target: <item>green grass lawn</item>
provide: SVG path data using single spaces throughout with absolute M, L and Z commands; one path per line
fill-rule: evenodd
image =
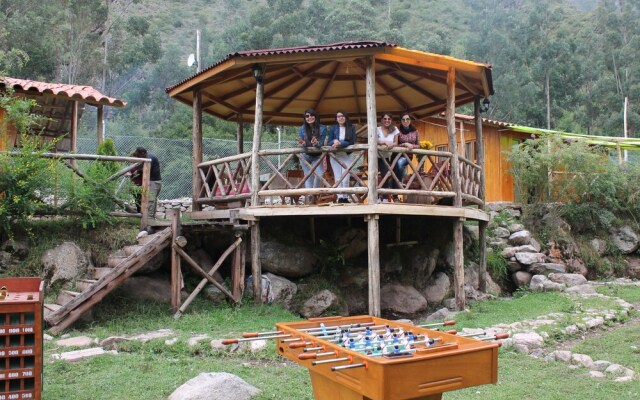
M 158 329 L 172 329 L 180 339 L 175 345 L 167 346 L 162 338 L 143 343 L 135 341 L 119 344 L 118 355 L 99 356 L 75 363 L 51 361 L 50 354 L 71 350 L 56 347 L 55 342 L 45 343 L 45 355 L 43 399 L 95 400 L 110 399 L 163 400 L 180 385 L 202 372 L 230 372 L 262 390 L 256 399 L 314 399 L 307 370 L 278 356 L 273 343 L 255 354 L 245 351 L 212 350 L 207 339 L 191 349 L 186 343 L 187 338 L 206 333 L 213 339 L 237 337 L 243 332 L 271 330 L 276 322 L 294 321 L 300 318 L 277 306 L 255 306 L 247 302 L 241 307 L 219 306 L 214 308 L 202 299 L 196 299 L 181 319 L 174 320 L 164 304 L 133 302 L 112 298 L 96 307 L 94 323 L 77 326 L 71 336 L 85 335 L 101 339 L 111 336 L 127 336 Z M 501 348 L 499 358 L 499 382 L 495 385 L 487 385 L 444 393 L 443 400 L 468 399 L 534 399 L 538 400 L 567 399 L 640 399 L 640 382 L 616 383 L 610 378 L 600 380 L 588 377 L 586 369 L 571 369 L 561 362 L 547 362 Z M 554 312 L 569 313 L 586 306 L 558 293 L 525 293 L 516 298 L 471 304 L 471 312 L 459 314 L 457 329 L 464 327 L 485 327 L 500 323 L 510 323 Z M 594 360 L 606 359 L 640 371 L 638 346 L 640 317 L 635 313 L 628 321 L 602 332 L 597 340 L 581 342 L 574 351 L 591 355 Z M 618 288 L 616 294 L 629 301 L 640 295 L 640 288 Z M 589 308 L 597 308 L 598 304 L 589 299 Z M 612 303 L 605 299 L 602 303 L 604 309 Z

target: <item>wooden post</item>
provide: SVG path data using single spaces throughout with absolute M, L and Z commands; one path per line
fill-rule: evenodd
M 175 249 L 171 245 L 171 305 L 172 313 L 176 313 L 180 309 L 181 303 L 182 273 L 181 272 L 181 260 L 180 256 Z M 167 211 L 167 213 L 172 222 L 172 239 L 171 244 L 175 243 L 177 238 L 181 235 L 180 208 L 175 208 Z
M 193 98 L 193 110 L 192 141 L 193 145 L 192 162 L 192 211 L 201 211 L 202 207 L 197 201 L 202 186 L 202 182 L 198 166 L 202 161 L 202 108 L 202 96 L 200 90 L 195 90 Z
M 77 145 L 78 123 L 78 113 L 79 115 L 78 101 L 73 101 L 72 104 L 71 133 L 70 131 L 70 153 L 77 153 Z M 76 167 L 76 163 L 73 159 L 70 164 L 74 167 Z
M 140 225 L 140 229 L 146 228 L 148 224 L 148 212 L 149 196 L 149 192 L 150 172 L 151 164 L 150 160 L 143 163 L 143 171 L 141 191 L 141 213 L 142 215 Z
M 368 307 L 369 315 L 373 316 L 380 317 L 381 313 L 380 292 L 380 273 L 379 250 L 379 215 L 375 214 L 366 216 L 365 219 L 367 221 L 368 231 Z
M 244 259 L 243 255 L 246 248 L 244 242 L 244 233 L 238 230 L 233 234 L 237 238 L 242 239 L 242 241 L 238 247 L 234 250 L 232 262 L 232 272 L 231 276 L 232 284 L 232 293 L 237 302 L 241 301 L 244 289 L 245 271 Z
M 264 64 L 260 64 L 253 67 L 257 69 L 259 78 L 256 79 L 256 97 L 255 114 L 254 131 L 252 151 L 251 162 L 251 206 L 255 206 L 259 205 L 259 198 L 258 194 L 260 187 L 260 173 L 258 151 L 260 150 L 263 119 L 264 84 Z
M 261 296 L 262 292 L 261 278 L 260 249 L 260 228 L 259 221 L 258 220 L 250 222 L 251 230 L 251 255 L 252 277 L 253 282 L 254 304 L 262 304 Z
M 237 142 L 238 154 L 242 154 L 244 151 L 244 125 L 242 117 L 242 114 L 238 113 L 237 116 Z
M 451 164 L 451 175 L 452 185 L 456 195 L 454 202 L 454 207 L 462 207 L 462 202 L 459 165 L 459 158 L 456 140 L 455 123 L 455 92 L 456 78 L 455 69 L 450 67 L 447 76 L 447 103 L 446 112 L 447 128 L 450 150 L 452 155 Z M 456 303 L 456 307 L 460 310 L 465 309 L 464 276 L 463 232 L 463 219 L 456 219 L 453 226 L 454 254 L 454 287 Z
M 480 113 L 480 96 L 476 96 L 474 100 L 474 113 L 476 137 L 477 162 L 480 167 L 480 184 L 478 197 L 482 200 L 483 204 L 480 208 L 484 210 L 486 192 L 485 171 L 485 155 L 483 138 L 482 119 Z M 484 221 L 479 221 L 479 290 L 486 293 L 487 262 L 486 242 L 488 222 Z
M 377 153 L 377 130 L 376 132 L 377 123 L 375 89 L 375 61 L 373 57 L 368 57 L 366 69 L 366 90 L 367 124 L 368 152 L 368 167 L 367 171 L 368 177 L 368 204 L 375 204 L 378 202 L 377 187 L 378 182 L 377 178 L 378 174 Z
M 104 139 L 104 107 L 103 105 L 99 105 L 98 107 L 97 105 L 97 117 L 96 115 L 97 121 L 97 140 L 98 144 L 101 144 Z

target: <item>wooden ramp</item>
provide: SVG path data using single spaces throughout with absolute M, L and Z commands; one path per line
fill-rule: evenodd
M 145 265 L 157 254 L 171 243 L 172 231 L 170 226 L 157 234 L 148 236 L 149 240 L 144 245 L 140 246 L 127 256 L 122 258 L 118 263 L 111 268 L 97 268 L 97 280 L 80 280 L 77 285 L 83 292 L 62 291 L 57 301 L 60 304 L 44 304 L 44 319 L 50 327 L 49 331 L 53 334 L 58 334 L 70 326 L 108 294 Z

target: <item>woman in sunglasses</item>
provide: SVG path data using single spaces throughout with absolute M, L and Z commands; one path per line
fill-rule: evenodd
M 336 112 L 336 124 L 330 128 L 329 132 L 328 143 L 334 149 L 343 148 L 355 144 L 356 140 L 356 130 L 354 125 L 350 122 L 348 114 L 344 111 L 340 110 Z M 335 152 L 330 161 L 334 176 L 336 180 L 341 177 L 352 162 L 352 157 L 350 152 L 344 152 Z M 339 182 L 338 187 L 343 188 L 348 188 L 350 176 L 348 174 Z M 348 194 L 343 193 L 338 195 L 337 203 L 348 203 Z
M 390 149 L 398 144 L 398 137 L 399 131 L 393 123 L 393 116 L 389 113 L 383 113 L 380 122 L 380 126 L 377 127 L 377 143 L 379 146 L 386 147 L 386 149 Z M 393 157 L 392 151 L 383 151 L 379 151 L 378 166 L 381 178 L 387 174 L 388 170 L 387 164 L 391 165 Z M 384 183 L 383 187 L 387 188 L 391 188 L 395 187 L 395 182 L 391 176 Z
M 404 147 L 408 149 L 412 149 L 419 148 L 418 133 L 417 129 L 412 125 L 411 116 L 407 113 L 403 113 L 401 119 L 401 124 L 399 127 L 398 144 L 400 147 Z M 403 182 L 405 172 L 405 168 L 409 163 L 406 157 L 401 157 L 398 161 L 395 168 L 395 173 L 399 181 Z
M 313 148 L 319 148 L 324 145 L 326 137 L 326 127 L 321 125 L 316 111 L 313 109 L 307 109 L 304 114 L 304 122 L 299 131 L 298 145 L 306 149 Z M 320 163 L 311 175 L 305 182 L 305 188 L 316 188 L 320 186 L 321 180 L 324 170 L 322 163 Z M 306 176 L 311 170 L 316 162 L 320 159 L 321 152 L 313 153 L 302 153 L 301 156 L 307 163 L 301 162 L 303 171 Z M 315 203 L 315 198 L 310 195 L 308 203 Z

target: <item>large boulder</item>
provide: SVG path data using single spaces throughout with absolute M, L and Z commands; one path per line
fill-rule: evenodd
M 583 275 L 577 274 L 555 273 L 550 273 L 548 276 L 549 280 L 558 283 L 563 284 L 569 287 L 586 284 L 587 280 Z
M 283 277 L 278 276 L 270 273 L 264 274 L 269 278 L 271 285 L 271 290 L 273 302 L 281 304 L 287 309 L 290 309 L 292 300 L 297 292 L 297 285 Z
M 395 283 L 391 283 L 383 286 L 381 289 L 380 299 L 381 303 L 381 309 L 390 313 L 395 316 L 409 316 L 425 310 L 428 305 L 427 300 L 412 286 L 403 285 Z
M 93 267 L 89 259 L 76 243 L 72 242 L 63 242 L 63 243 L 45 252 L 42 257 L 42 262 L 44 266 L 44 275 L 49 287 L 57 283 L 65 283 L 74 281 L 77 277 L 82 276 L 86 273 L 87 269 Z
M 342 255 L 347 259 L 351 259 L 359 256 L 363 254 L 367 251 L 368 247 L 367 234 L 366 230 L 350 227 L 338 228 L 334 236 L 337 244 L 340 248 L 343 248 Z
M 427 283 L 426 288 L 421 292 L 427 301 L 428 304 L 440 304 L 448 294 L 451 288 L 451 283 L 449 277 L 443 272 L 438 272 L 431 277 Z
M 509 243 L 510 243 L 517 246 L 520 245 L 525 245 L 530 244 L 531 238 L 532 237 L 530 232 L 526 230 L 522 230 L 514 233 L 509 236 L 508 239 Z
M 326 289 L 325 289 L 315 294 L 304 303 L 299 313 L 305 318 L 319 317 L 326 311 L 332 308 L 335 308 L 339 306 L 339 298 L 332 292 Z
M 270 272 L 276 275 L 288 278 L 301 278 L 310 275 L 316 271 L 316 266 L 318 262 L 317 256 L 307 247 L 285 244 L 273 241 L 263 241 L 260 250 L 260 260 L 263 272 Z
M 123 282 L 118 289 L 118 293 L 124 297 L 130 298 L 136 300 L 148 300 L 155 301 L 167 304 L 171 302 L 171 284 L 168 276 L 154 275 L 145 276 L 132 276 Z M 181 297 L 186 299 L 186 293 L 182 292 Z
M 625 226 L 623 227 L 610 230 L 611 238 L 614 244 L 617 248 L 622 254 L 632 254 L 640 248 L 640 240 L 637 235 L 630 226 Z
M 240 378 L 232 374 L 223 372 L 221 373 L 201 373 L 197 376 L 191 379 L 176 389 L 166 400 L 248 400 L 262 391 L 250 385 Z

